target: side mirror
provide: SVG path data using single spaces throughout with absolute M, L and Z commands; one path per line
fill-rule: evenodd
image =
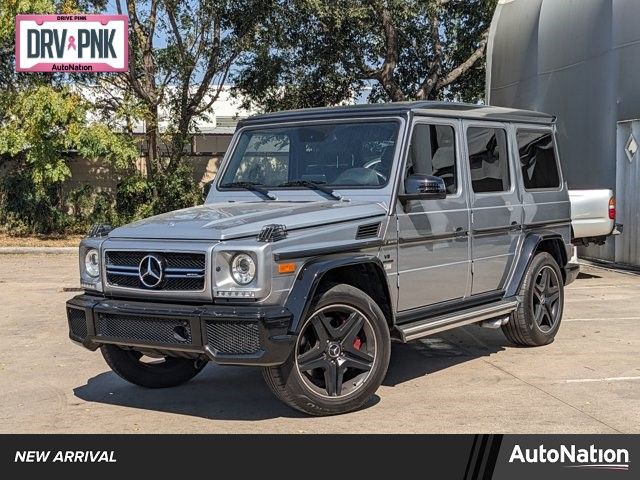
M 406 178 L 404 184 L 405 193 L 398 196 L 401 202 L 412 200 L 424 200 L 445 199 L 447 194 L 446 185 L 444 181 L 441 177 L 433 176 L 422 174 L 413 174 Z
M 211 189 L 213 182 L 213 180 L 210 181 L 205 183 L 202 188 L 202 199 L 203 203 L 206 202 L 207 197 Z

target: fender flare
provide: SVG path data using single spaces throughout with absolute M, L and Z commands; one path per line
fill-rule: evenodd
M 536 253 L 541 242 L 549 240 L 559 241 L 559 243 L 564 244 L 563 236 L 556 232 L 543 230 L 529 233 L 525 236 L 519 256 L 512 275 L 505 290 L 505 298 L 516 296 L 524 280 L 524 276 L 532 260 Z M 560 254 L 563 259 L 563 264 L 559 266 L 562 271 L 567 262 L 566 253 L 561 247 Z
M 328 257 L 317 257 L 306 262 L 302 267 L 296 278 L 284 306 L 292 313 L 290 332 L 299 333 L 300 324 L 302 319 L 306 318 L 312 300 L 325 274 L 337 268 L 367 264 L 371 264 L 377 269 L 384 279 L 383 286 L 389 299 L 392 298 L 390 292 L 388 281 L 382 262 L 377 256 L 370 254 L 352 254 L 354 253 Z

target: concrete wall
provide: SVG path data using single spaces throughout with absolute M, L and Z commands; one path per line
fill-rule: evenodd
M 194 137 L 187 160 L 193 167 L 194 179 L 201 183 L 207 182 L 213 179 L 231 139 L 232 135 L 211 135 L 203 134 Z M 72 175 L 65 185 L 65 190 L 71 190 L 85 185 L 89 185 L 99 190 L 110 190 L 116 187 L 117 180 L 108 163 L 103 160 L 90 160 L 78 157 L 72 157 L 68 162 Z M 15 166 L 14 162 L 8 161 L 0 164 L 0 178 L 10 173 Z M 136 169 L 142 173 L 146 172 L 144 156 L 142 156 L 136 160 Z
M 65 185 L 65 189 L 71 190 L 84 185 L 89 185 L 101 190 L 110 190 L 116 187 L 117 178 L 113 175 L 108 163 L 100 160 L 93 161 L 82 158 L 73 158 L 68 162 L 72 175 Z M 219 167 L 223 154 L 216 155 L 193 155 L 188 157 L 188 161 L 193 167 L 193 175 L 195 180 L 202 183 L 212 180 Z M 146 172 L 144 157 L 140 157 L 136 162 L 136 168 L 142 173 Z
M 487 99 L 490 104 L 543 111 L 558 116 L 558 140 L 564 174 L 571 189 L 609 188 L 616 191 L 617 122 L 640 118 L 640 30 L 640 0 L 500 0 L 493 20 L 488 44 Z M 588 249 L 582 253 L 609 261 L 614 259 L 613 240 L 606 247 Z M 618 198 L 619 206 L 626 200 Z M 637 205 L 625 207 L 637 209 Z

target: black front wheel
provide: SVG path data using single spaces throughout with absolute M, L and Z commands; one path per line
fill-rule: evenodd
M 372 397 L 384 378 L 388 366 L 390 353 L 390 335 L 384 315 L 374 300 L 357 288 L 344 284 L 339 284 L 326 289 L 316 297 L 309 316 L 304 320 L 294 351 L 285 364 L 275 367 L 268 367 L 263 370 L 266 382 L 279 399 L 295 409 L 314 415 L 328 415 L 344 413 L 355 410 L 360 407 Z
M 121 348 L 115 345 L 106 344 L 101 347 L 101 352 L 106 362 L 113 371 L 126 381 L 147 388 L 162 388 L 173 387 L 185 383 L 197 375 L 205 366 L 207 362 L 191 359 L 170 357 L 150 358 L 135 350 Z

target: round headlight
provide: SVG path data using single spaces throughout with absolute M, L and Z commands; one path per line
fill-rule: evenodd
M 97 249 L 91 249 L 86 252 L 85 259 L 85 270 L 88 275 L 94 278 L 98 277 L 100 272 L 99 271 L 99 254 Z
M 231 271 L 234 281 L 240 285 L 246 285 L 252 282 L 255 277 L 256 271 L 256 266 L 253 259 L 249 254 L 241 253 L 234 256 L 231 261 Z

